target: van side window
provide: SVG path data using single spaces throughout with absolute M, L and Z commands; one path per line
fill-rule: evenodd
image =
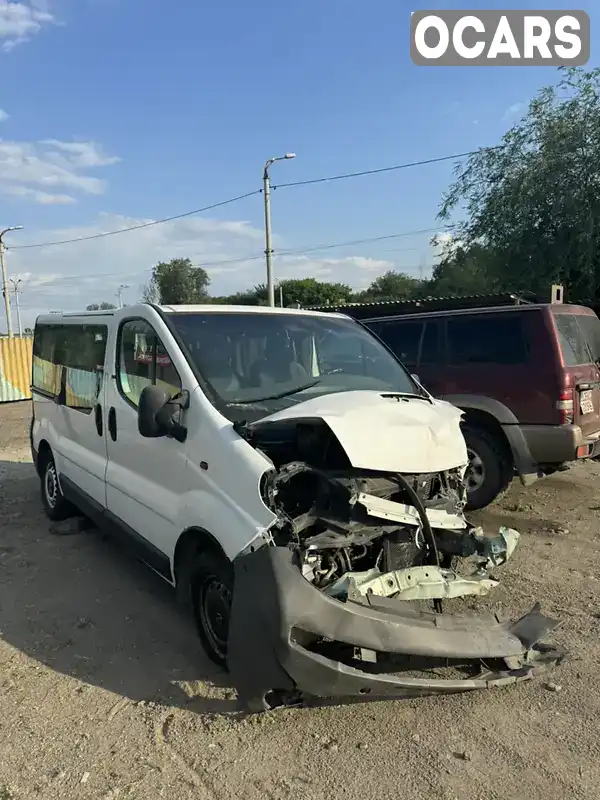
M 65 406 L 85 413 L 90 413 L 97 401 L 101 387 L 107 339 L 107 325 L 72 324 L 68 325 L 37 326 L 34 341 L 33 364 L 33 387 L 52 396 L 57 396 L 60 390 L 62 374 L 65 370 L 66 393 Z
M 449 317 L 447 321 L 447 332 L 449 359 L 450 365 L 481 364 L 510 365 L 525 364 L 529 362 L 529 349 L 523 326 L 522 314 L 508 313 Z
M 418 357 L 423 325 L 423 321 L 404 321 L 394 320 L 390 321 L 369 323 L 369 327 L 379 336 L 405 365 L 413 368 L 417 366 Z
M 59 390 L 59 371 L 54 362 L 54 351 L 58 326 L 36 324 L 33 346 L 32 373 L 32 387 L 44 394 L 55 397 Z
M 117 378 L 120 392 L 133 406 L 138 407 L 140 394 L 147 385 L 160 385 L 172 396 L 178 393 L 182 387 L 181 380 L 163 344 L 150 324 L 143 320 L 129 320 L 122 325 L 119 336 Z

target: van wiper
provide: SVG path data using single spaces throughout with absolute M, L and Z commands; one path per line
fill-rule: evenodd
M 228 403 L 228 405 L 250 405 L 267 401 L 280 399 L 306 390 L 318 385 L 322 379 L 318 379 L 302 386 L 272 395 L 264 397 L 249 399 L 251 400 L 241 400 Z

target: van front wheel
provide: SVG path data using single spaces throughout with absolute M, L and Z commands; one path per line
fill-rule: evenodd
M 224 669 L 227 669 L 227 649 L 233 590 L 233 569 L 230 561 L 223 556 L 209 551 L 197 554 L 191 576 L 191 595 L 192 607 L 198 633 L 205 652 L 212 661 Z
M 51 521 L 55 522 L 62 521 L 73 515 L 73 508 L 64 496 L 60 487 L 58 474 L 52 454 L 49 451 L 45 456 L 42 464 L 41 475 L 41 491 L 42 501 L 46 514 Z
M 467 510 L 474 510 L 486 507 L 500 494 L 506 489 L 510 482 L 511 476 L 511 467 L 504 453 L 501 445 L 493 434 L 481 429 L 464 425 L 463 434 L 466 443 L 469 461 L 465 477 L 467 492 Z

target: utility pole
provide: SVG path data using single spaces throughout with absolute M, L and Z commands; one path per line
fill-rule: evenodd
M 265 164 L 263 174 L 264 209 L 265 213 L 265 249 L 267 276 L 268 306 L 275 307 L 275 296 L 272 263 L 272 258 L 273 252 L 271 238 L 270 186 L 270 179 L 268 170 L 273 163 L 283 160 L 289 160 L 295 158 L 295 153 L 286 153 L 284 156 L 271 158 Z
M 21 230 L 23 226 L 12 226 L 0 231 L 0 265 L 2 280 L 2 287 L 4 299 L 7 327 L 7 333 L 9 338 L 13 337 L 12 328 L 12 324 L 10 300 L 5 265 L 4 253 L 5 249 L 3 238 L 5 234 L 12 231 Z
M 117 293 L 118 303 L 118 307 L 121 308 L 123 307 L 122 298 L 122 293 L 124 289 L 126 289 L 131 288 L 127 285 L 120 285 Z
M 17 320 L 18 334 L 21 339 L 22 336 L 22 329 L 20 313 L 19 296 L 20 291 L 19 286 L 22 282 L 22 279 L 10 279 L 10 281 L 13 285 L 13 290 L 15 297 L 15 303 L 17 316 Z

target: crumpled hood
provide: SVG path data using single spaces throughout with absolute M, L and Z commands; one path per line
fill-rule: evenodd
M 255 428 L 281 421 L 295 419 L 321 419 L 328 425 L 344 449 L 353 467 L 363 469 L 391 472 L 416 473 L 430 473 L 466 466 L 468 460 L 465 442 L 460 429 L 461 410 L 444 401 L 407 397 L 372 391 L 349 391 L 320 396 L 277 412 L 249 426 Z

